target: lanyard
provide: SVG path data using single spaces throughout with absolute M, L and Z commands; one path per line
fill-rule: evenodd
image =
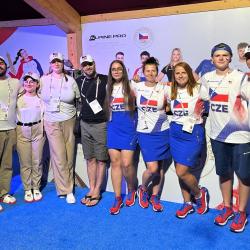
M 150 96 L 147 98 L 147 101 L 145 107 L 146 107 L 143 112 L 145 117 L 146 115 L 146 113 L 148 106 L 150 100 L 158 84 L 157 82 L 156 84 L 151 92 Z
M 114 95 L 112 100 L 110 104 L 110 107 L 112 107 L 113 103 L 121 88 L 121 87 L 120 85 L 115 94 L 116 95 Z
M 183 104 L 182 99 L 180 95 L 180 93 L 178 93 L 179 98 L 180 102 L 181 105 L 183 110 L 183 115 L 185 113 L 185 109 Z
M 50 87 L 50 99 L 52 99 L 52 76 L 51 74 Z M 64 77 L 61 79 L 60 89 L 59 100 L 60 102 L 61 96 L 62 86 Z
M 8 89 L 8 99 L 6 109 L 7 113 L 8 112 L 10 105 L 10 101 L 11 97 L 10 99 L 11 95 L 11 88 L 9 80 L 9 78 L 7 79 Z M 0 107 L 1 109 L 1 104 Z
M 229 72 L 218 82 L 218 84 L 213 90 L 209 96 L 210 96 L 210 100 L 211 98 L 217 89 L 222 83 L 227 76 L 228 76 Z
M 85 97 L 86 102 L 89 103 L 88 99 L 86 98 L 88 97 L 86 97 L 89 91 L 90 86 L 88 89 L 85 96 L 83 93 L 83 88 L 86 78 L 87 77 L 85 77 L 82 82 L 81 89 L 81 94 L 84 99 Z M 96 90 L 95 99 L 97 99 L 98 95 L 98 90 L 99 92 L 98 88 L 100 81 L 99 77 L 98 76 L 96 83 Z

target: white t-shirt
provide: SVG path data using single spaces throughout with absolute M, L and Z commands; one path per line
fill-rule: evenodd
M 131 86 L 135 94 L 136 98 L 136 102 L 138 110 L 138 121 L 137 130 L 138 132 L 147 133 L 158 132 L 163 131 L 169 128 L 169 123 L 168 118 L 165 111 L 165 107 L 167 102 L 167 86 L 159 83 L 153 87 L 149 87 L 145 85 L 145 82 L 140 82 L 138 83 L 132 82 Z
M 194 111 L 197 101 L 199 97 L 199 92 L 200 86 L 197 86 L 197 87 L 193 89 L 193 96 L 190 96 L 187 91 L 187 88 L 181 89 L 177 89 L 177 98 L 174 100 L 167 100 L 169 101 L 171 106 L 171 110 L 173 114 L 171 121 L 175 122 L 179 124 L 183 125 L 189 115 L 190 118 L 191 116 L 195 117 L 194 115 Z M 196 120 L 196 124 L 201 124 L 203 121 L 201 117 Z M 168 96 L 171 97 L 171 87 L 169 86 L 167 87 L 168 91 Z
M 249 120 L 247 108 L 247 101 L 241 98 L 241 89 L 245 87 L 246 84 L 248 84 L 246 76 L 242 82 L 244 74 L 234 69 L 232 72 L 224 76 L 218 75 L 217 76 L 216 71 L 209 72 L 202 77 L 202 84 L 200 93 L 200 97 L 204 100 L 209 100 L 210 104 L 209 113 L 209 123 L 210 127 L 207 132 L 210 138 L 223 142 L 232 143 L 246 143 L 250 142 L 250 133 L 248 124 Z
M 111 96 L 111 100 L 110 104 L 112 112 L 123 111 L 124 111 L 128 110 L 125 104 L 126 103 L 123 92 L 123 88 L 122 83 L 118 83 L 120 84 L 115 84 L 113 87 L 112 95 Z
M 23 123 L 37 122 L 38 121 L 42 119 L 42 102 L 40 98 L 37 95 L 33 96 L 27 96 L 25 94 L 18 98 L 17 103 L 17 120 Z
M 50 74 L 41 78 L 41 86 L 40 90 L 41 94 L 41 99 L 43 100 L 45 108 L 44 120 L 52 122 L 57 122 L 64 121 L 70 119 L 75 116 L 76 112 L 75 103 L 75 99 L 80 97 L 79 89 L 74 79 L 67 75 L 68 82 L 65 79 L 65 77 L 57 79 Z M 50 111 L 50 103 L 52 99 L 59 101 L 59 111 Z
M 7 120 L 2 120 L 2 117 L 0 120 L 0 131 L 13 129 L 16 128 L 16 108 L 17 96 L 19 91 L 21 87 L 19 80 L 12 78 L 8 78 L 4 80 L 0 80 L 0 112 L 1 112 L 0 116 L 4 115 L 7 111 Z

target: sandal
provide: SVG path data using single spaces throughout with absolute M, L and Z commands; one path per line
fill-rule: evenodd
M 100 195 L 97 197 L 93 197 L 89 199 L 89 201 L 90 203 L 86 203 L 86 206 L 91 207 L 95 206 L 99 203 L 102 198 L 102 196 Z M 97 201 L 93 204 L 90 204 L 92 201 Z
M 4 195 L 4 196 L 0 198 L 0 202 L 4 203 L 9 204 L 11 205 L 16 203 L 16 198 L 10 195 L 11 194 L 8 194 Z
M 86 195 L 81 199 L 80 203 L 81 201 L 81 204 L 86 205 L 86 203 L 93 197 L 90 195 Z

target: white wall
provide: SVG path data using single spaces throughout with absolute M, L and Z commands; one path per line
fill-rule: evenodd
M 147 18 L 118 21 L 112 21 L 84 24 L 83 29 L 83 51 L 92 55 L 96 59 L 98 71 L 102 73 L 107 73 L 110 62 L 113 60 L 116 52 L 121 51 L 125 52 L 126 64 L 132 71 L 140 64 L 139 55 L 143 50 L 147 50 L 161 62 L 160 69 L 169 62 L 170 55 L 173 48 L 178 47 L 182 49 L 183 53 L 183 58 L 195 69 L 203 58 L 209 58 L 211 49 L 216 44 L 222 42 L 228 43 L 232 48 L 236 57 L 236 47 L 239 42 L 250 42 L 249 32 L 248 31 L 250 16 L 250 8 L 242 8 L 238 9 L 205 12 L 197 13 Z M 139 42 L 138 37 L 138 32 L 147 33 L 150 38 L 148 43 L 144 44 Z M 90 36 L 119 35 L 119 34 L 124 36 L 119 38 L 101 38 L 94 41 L 89 41 Z

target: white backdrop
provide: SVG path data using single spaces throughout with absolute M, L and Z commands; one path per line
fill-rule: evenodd
M 177 15 L 157 17 L 127 20 L 121 21 L 111 21 L 85 24 L 82 26 L 83 32 L 83 53 L 90 54 L 95 58 L 97 64 L 97 68 L 100 73 L 107 73 L 110 62 L 114 59 L 116 52 L 121 51 L 125 52 L 125 63 L 131 73 L 140 63 L 139 54 L 144 50 L 148 51 L 160 61 L 160 69 L 169 62 L 171 51 L 173 48 L 178 47 L 182 49 L 184 59 L 195 69 L 203 59 L 210 57 L 211 48 L 216 44 L 222 42 L 228 43 L 232 48 L 235 55 L 232 59 L 236 59 L 236 49 L 239 42 L 250 42 L 249 30 L 250 8 L 215 11 Z M 143 43 L 139 38 L 139 33 L 145 34 L 150 38 Z M 91 36 L 97 39 L 89 41 Z
M 82 26 L 83 30 L 83 50 L 84 54 L 91 54 L 94 58 L 96 62 L 98 72 L 107 74 L 110 62 L 114 60 L 116 52 L 121 51 L 125 52 L 125 64 L 130 70 L 130 77 L 135 69 L 140 65 L 139 55 L 142 51 L 146 50 L 160 60 L 160 69 L 169 62 L 170 55 L 173 48 L 178 47 L 182 50 L 184 59 L 195 69 L 203 59 L 210 57 L 211 48 L 217 43 L 224 42 L 230 45 L 234 52 L 233 60 L 237 59 L 236 45 L 241 42 L 250 42 L 249 32 L 248 31 L 250 16 L 250 8 L 242 8 L 238 9 L 217 11 L 157 17 L 118 21 L 111 21 L 85 24 Z M 209 147 L 208 149 L 208 157 L 200 179 L 200 184 L 206 186 L 210 192 L 210 203 L 211 207 L 217 207 L 221 202 L 221 198 L 218 181 L 218 177 L 216 176 L 213 156 Z M 182 199 L 178 182 L 173 165 L 172 165 L 166 174 L 165 183 L 161 199 L 177 202 L 182 202 Z M 77 157 L 77 172 L 80 173 L 85 183 L 88 183 L 86 167 L 80 147 Z M 138 175 L 139 183 L 141 183 L 142 172 L 145 168 L 143 161 L 141 159 L 138 169 Z M 110 170 L 109 168 L 107 190 L 113 191 L 110 176 Z M 149 38 L 141 42 L 139 38 L 139 33 Z M 235 190 L 237 186 L 237 178 L 235 178 Z

